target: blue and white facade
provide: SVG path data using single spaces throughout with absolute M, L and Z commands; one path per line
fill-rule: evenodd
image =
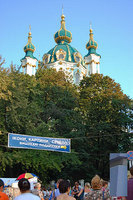
M 62 13 L 61 18 L 61 28 L 54 35 L 54 39 L 56 43 L 56 45 L 50 50 L 46 53 L 43 54 L 42 58 L 43 59 L 38 61 L 38 67 L 45 68 L 52 68 L 58 70 L 56 71 L 62 70 L 69 76 L 67 77 L 71 77 L 73 83 L 77 85 L 78 85 L 83 78 L 84 76 L 88 76 L 91 74 L 100 73 L 100 57 L 101 57 L 96 51 L 98 44 L 94 41 L 93 36 L 93 32 L 91 28 L 90 29 L 90 36 L 89 41 L 86 45 L 87 51 L 88 49 L 88 53 L 86 56 L 82 57 L 81 53 L 75 48 L 71 46 L 72 37 L 72 33 L 66 29 L 65 24 L 65 17 Z M 30 75 L 35 75 L 35 68 L 37 68 L 36 64 L 37 60 L 33 55 L 35 48 L 31 41 L 31 32 L 29 32 L 28 41 L 27 45 L 24 48 L 25 53 L 26 53 L 25 57 L 21 60 L 21 64 L 23 68 L 23 72 Z

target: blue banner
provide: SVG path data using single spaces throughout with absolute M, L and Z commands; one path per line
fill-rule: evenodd
M 71 140 L 69 139 L 60 138 L 56 138 L 40 137 L 27 135 L 15 134 L 9 133 L 8 136 L 8 147 L 13 148 L 19 148 L 30 149 L 45 150 L 52 151 L 63 152 L 70 153 L 70 146 Z

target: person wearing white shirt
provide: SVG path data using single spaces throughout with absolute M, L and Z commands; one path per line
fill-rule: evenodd
M 29 183 L 28 179 L 22 178 L 18 183 L 18 184 L 21 194 L 14 199 L 15 200 L 30 200 L 28 199 L 33 200 L 40 200 L 40 198 L 39 197 L 35 195 L 30 192 L 30 181 Z

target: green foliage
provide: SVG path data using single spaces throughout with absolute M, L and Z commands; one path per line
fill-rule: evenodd
M 119 84 L 114 82 L 110 77 L 97 74 L 87 77 L 82 80 L 79 88 L 78 89 L 68 81 L 68 77 L 61 71 L 57 72 L 52 69 L 42 69 L 38 70 L 36 76 L 25 75 L 21 73 L 12 65 L 7 69 L 2 68 L 3 61 L 1 61 L 0 68 L 0 170 L 1 176 L 15 177 L 24 172 L 32 172 L 38 175 L 43 182 L 45 183 L 53 179 L 64 178 L 72 180 L 85 179 L 90 180 L 94 174 L 98 173 L 104 177 L 108 178 L 109 160 L 109 153 L 114 152 L 127 152 L 131 147 L 131 136 L 130 139 L 127 130 L 132 126 L 133 114 L 132 105 L 131 101 L 122 91 Z M 71 143 L 71 147 L 72 149 L 70 154 L 55 152 L 32 150 L 24 150 L 7 148 L 8 136 L 7 138 L 9 132 L 36 136 L 64 138 L 72 138 Z
M 93 162 L 93 168 L 98 170 L 103 177 L 108 176 L 108 168 L 107 167 L 110 162 L 106 159 L 107 155 L 109 158 L 109 153 L 123 152 L 127 152 L 131 144 L 131 141 L 129 136 L 128 129 L 131 125 L 133 121 L 130 116 L 131 108 L 131 101 L 122 91 L 119 84 L 114 82 L 110 77 L 97 74 L 95 74 L 85 78 L 81 81 L 80 88 L 80 109 L 83 114 L 83 119 L 85 124 L 86 134 L 88 139 L 86 142 L 86 146 L 88 146 L 88 153 L 95 155 L 95 162 Z
M 72 85 L 65 81 L 64 73 L 60 72 L 58 73 L 54 70 L 48 70 L 42 71 L 37 73 L 37 77 L 22 74 L 18 72 L 15 68 L 11 66 L 11 70 L 9 69 L 6 74 L 4 69 L 1 70 L 1 74 L 4 76 L 4 80 L 7 81 L 7 87 L 4 93 L 5 97 L 0 99 L 1 115 L 1 120 L 0 129 L 2 134 L 1 135 L 0 145 L 7 145 L 7 133 L 11 132 L 30 135 L 49 137 L 64 137 L 64 133 L 69 136 L 69 132 L 73 129 L 72 123 L 66 130 L 66 126 L 68 126 L 69 118 L 73 115 L 75 106 L 76 96 L 76 92 Z M 30 171 L 38 174 L 41 179 L 45 182 L 50 179 L 49 176 L 50 172 L 56 170 L 59 174 L 66 164 L 74 165 L 80 162 L 77 156 L 73 155 L 66 155 L 58 153 L 52 152 L 41 151 L 33 150 L 20 150 L 8 149 L 4 147 L 1 147 L 1 153 L 4 151 L 5 158 L 1 156 L 1 172 L 7 176 L 13 177 L 17 176 L 21 173 L 26 171 Z M 6 91 L 6 90 L 10 90 L 10 96 Z M 8 80 L 10 80 L 10 84 L 8 84 Z

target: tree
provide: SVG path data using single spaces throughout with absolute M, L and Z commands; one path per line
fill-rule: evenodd
M 78 180 L 82 178 L 90 180 L 94 174 L 98 173 L 104 178 L 108 177 L 109 152 L 126 152 L 129 150 L 131 143 L 131 137 L 128 133 L 128 128 L 131 127 L 133 118 L 133 112 L 131 101 L 122 91 L 119 84 L 114 82 L 110 77 L 97 74 L 86 77 L 82 80 L 79 88 L 78 89 L 68 81 L 67 76 L 61 71 L 58 72 L 52 69 L 42 69 L 38 70 L 36 76 L 25 75 L 21 73 L 12 65 L 9 69 L 0 68 L 0 172 L 2 176 L 16 177 L 21 173 L 28 171 L 37 174 L 44 183 L 52 179 L 63 178 L 74 180 Z M 72 149 L 70 154 L 55 152 L 49 152 L 45 151 L 12 149 L 7 148 L 7 137 L 9 132 L 36 136 L 66 138 L 71 138 L 71 145 Z
M 91 155 L 89 161 L 87 160 L 88 165 L 93 165 L 93 174 L 96 170 L 104 177 L 108 177 L 109 161 L 109 153 L 123 152 L 127 152 L 131 144 L 130 137 L 128 131 L 128 127 L 132 125 L 133 120 L 130 116 L 131 110 L 131 101 L 122 91 L 119 84 L 117 83 L 109 77 L 101 74 L 94 74 L 89 77 L 85 77 L 80 84 L 80 110 L 82 114 L 83 121 L 85 125 L 86 133 L 87 138 L 85 142 L 86 150 Z
M 9 89 L 10 95 L 8 95 L 4 98 L 0 100 L 0 105 L 2 109 L 2 115 L 5 120 L 1 120 L 1 138 L 0 145 L 2 145 L 0 149 L 1 154 L 1 164 L 0 171 L 1 169 L 1 174 L 12 177 L 18 176 L 21 173 L 27 171 L 31 171 L 39 175 L 40 178 L 45 182 L 50 179 L 49 175 L 53 174 L 53 178 L 55 175 L 54 171 L 60 173 L 63 168 L 67 165 L 71 163 L 71 166 L 75 165 L 75 163 L 80 163 L 77 156 L 72 154 L 70 155 L 56 152 L 52 152 L 32 150 L 28 150 L 10 149 L 6 148 L 7 142 L 7 133 L 12 132 L 16 133 L 23 134 L 47 137 L 64 137 L 63 132 L 68 136 L 73 128 L 72 124 L 68 122 L 68 119 L 74 111 L 75 105 L 75 94 L 71 94 L 74 90 L 73 86 L 69 82 L 65 82 L 65 78 L 62 72 L 57 73 L 55 70 L 47 70 L 37 73 L 37 77 L 26 75 L 19 73 L 13 66 L 8 72 L 4 74 L 5 81 L 9 79 L 11 84 L 7 84 L 7 87 L 5 91 Z M 64 124 L 68 125 L 67 126 L 67 130 L 66 132 Z M 61 80 L 63 81 L 61 86 Z M 3 72 L 1 70 L 1 75 Z

